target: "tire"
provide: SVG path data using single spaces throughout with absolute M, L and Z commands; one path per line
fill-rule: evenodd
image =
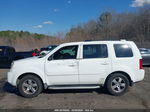
M 123 95 L 128 89 L 129 87 L 129 81 L 127 77 L 123 74 L 119 73 L 114 73 L 116 74 L 112 74 L 108 79 L 106 83 L 106 88 L 108 92 L 112 95 L 117 96 Z
M 28 75 L 24 76 L 24 77 L 20 79 L 18 86 L 19 94 L 20 92 L 21 96 L 28 98 L 31 98 L 36 97 L 42 92 L 43 88 L 43 86 L 41 80 L 37 77 L 33 75 Z

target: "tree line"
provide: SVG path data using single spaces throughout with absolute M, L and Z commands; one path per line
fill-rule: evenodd
M 134 41 L 140 45 L 138 46 L 143 46 L 143 44 L 150 42 L 150 6 L 146 6 L 148 7 L 141 8 L 136 11 L 132 12 L 127 12 L 119 13 L 107 11 L 101 14 L 97 19 L 93 20 L 90 21 L 84 24 L 77 25 L 77 26 L 70 29 L 66 36 L 66 40 L 70 41 L 74 41 L 93 40 L 118 40 L 123 39 L 130 40 Z
M 148 7 L 144 7 L 132 12 L 125 12 L 119 13 L 112 11 L 108 11 L 104 12 L 98 17 L 97 18 L 86 23 L 80 24 L 70 29 L 62 39 L 61 33 L 60 33 L 56 36 L 48 36 L 43 34 L 31 33 L 27 31 L 0 31 L 0 45 L 11 45 L 21 49 L 26 48 L 26 49 L 31 48 L 43 47 L 48 45 L 51 44 L 58 44 L 66 42 L 78 41 L 91 40 L 117 40 L 124 39 L 134 41 L 141 47 L 150 47 L 150 6 L 146 6 Z
M 20 51 L 21 49 L 21 51 L 24 50 L 31 50 L 37 48 L 45 47 L 49 45 L 50 44 L 60 44 L 60 43 L 62 40 L 53 36 L 44 35 L 44 34 L 31 33 L 27 31 L 13 31 L 7 30 L 9 31 L 0 31 L 0 46 L 2 45 L 7 46 L 7 45 L 15 47 L 16 49 Z

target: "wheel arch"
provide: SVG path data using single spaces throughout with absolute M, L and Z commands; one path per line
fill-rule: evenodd
M 120 73 L 124 75 L 128 78 L 129 82 L 129 85 L 132 86 L 133 84 L 133 82 L 129 74 L 125 72 L 121 71 L 117 71 L 110 73 L 107 77 L 104 84 L 105 86 L 107 81 L 113 74 L 118 73 Z
M 24 73 L 20 75 L 17 79 L 17 86 L 18 86 L 20 79 L 27 75 L 32 75 L 38 77 L 42 83 L 43 87 L 46 87 L 43 85 L 45 85 L 42 79 L 38 74 L 30 72 L 26 72 L 28 73 Z

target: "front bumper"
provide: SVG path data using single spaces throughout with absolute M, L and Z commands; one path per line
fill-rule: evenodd
M 15 73 L 11 72 L 8 72 L 7 75 L 7 82 L 14 86 L 17 86 L 16 83 Z

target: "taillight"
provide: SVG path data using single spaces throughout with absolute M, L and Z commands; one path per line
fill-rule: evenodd
M 143 69 L 143 63 L 142 59 L 139 59 L 139 69 Z

